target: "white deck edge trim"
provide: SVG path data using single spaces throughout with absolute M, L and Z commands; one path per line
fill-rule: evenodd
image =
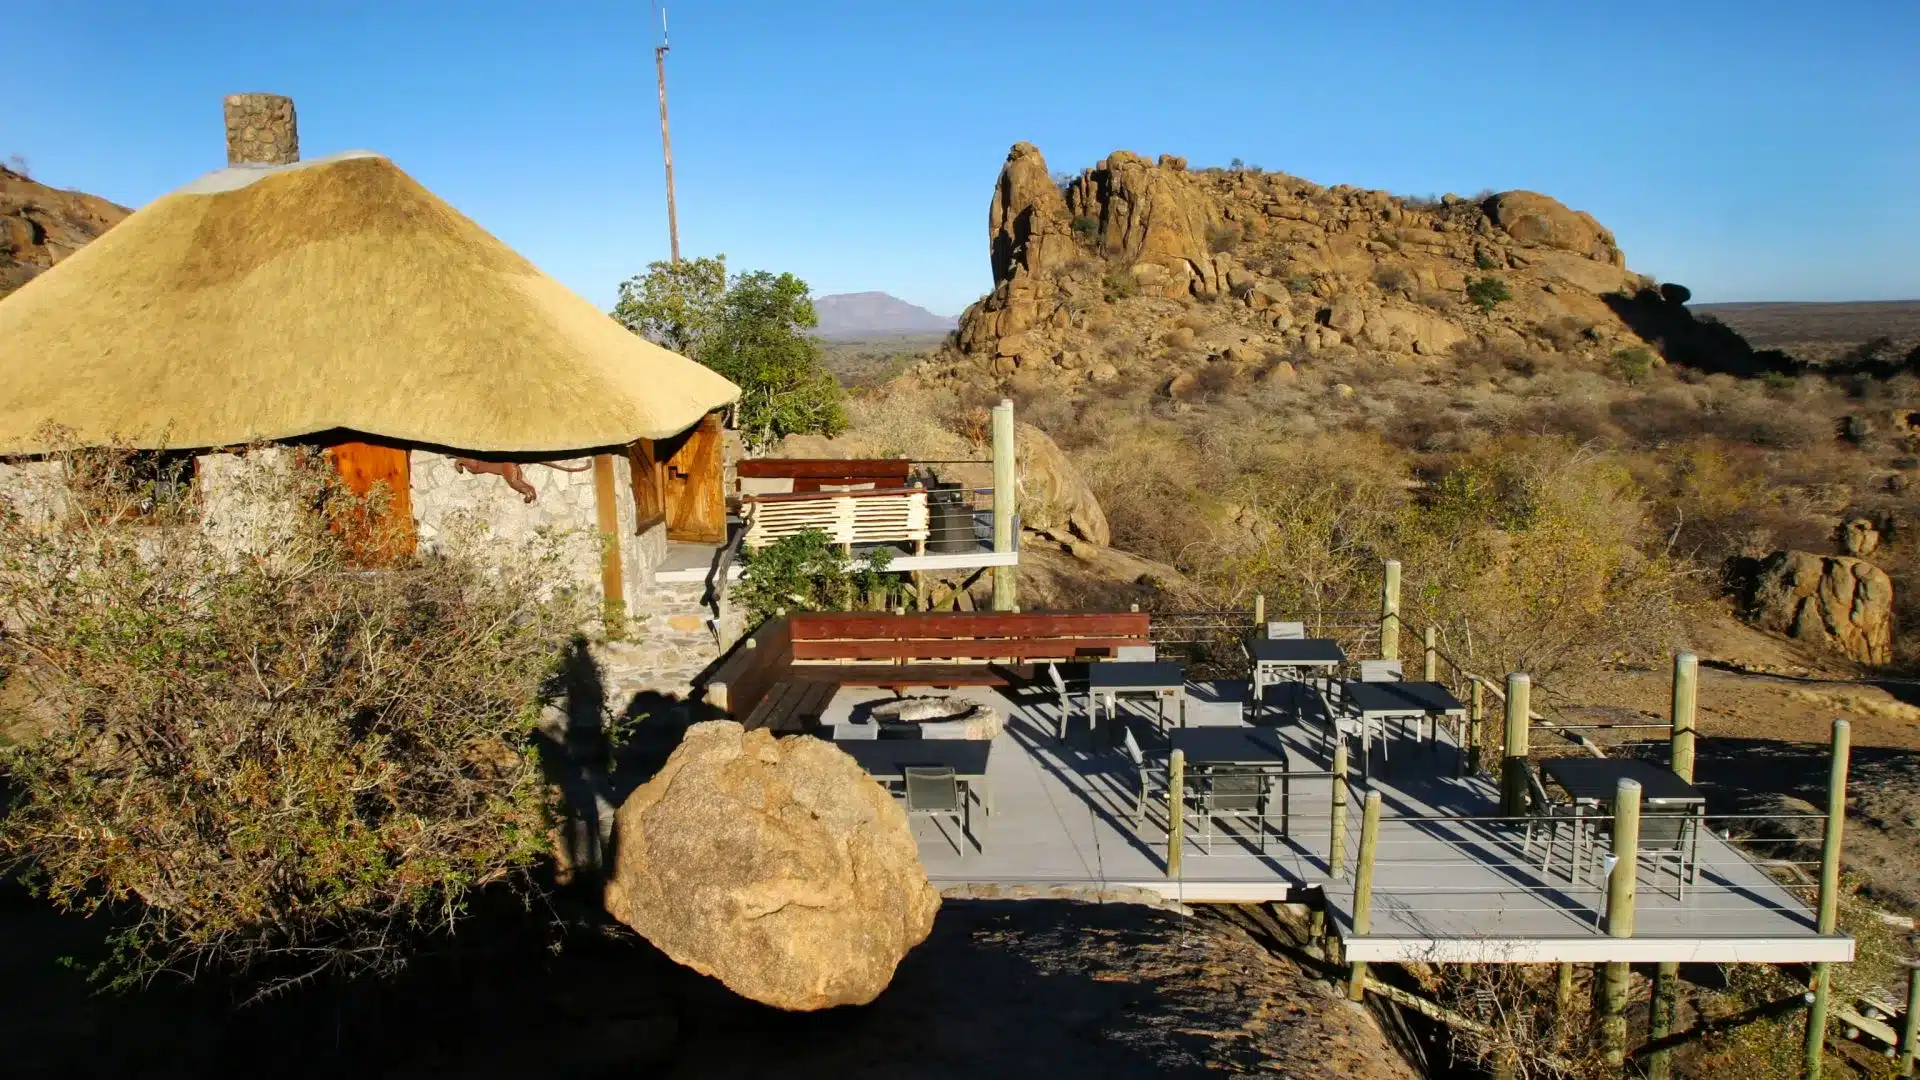
M 987 552 L 917 555 L 903 554 L 895 556 L 888 564 L 888 571 L 947 570 L 1018 565 L 1019 552 Z M 710 566 L 686 569 L 655 570 L 654 581 L 666 583 L 699 583 L 707 581 L 711 574 Z M 742 568 L 737 563 L 729 567 L 728 581 L 738 581 Z
M 1854 960 L 1855 944 L 1851 937 L 1809 935 L 1802 937 L 1732 938 L 1662 937 L 1613 938 L 1605 936 L 1558 938 L 1472 938 L 1450 939 L 1366 936 L 1342 938 L 1343 956 L 1352 961 L 1384 962 L 1423 961 L 1438 963 L 1532 963 L 1555 962 L 1593 963 L 1612 962 L 1643 963 L 1674 961 L 1685 963 L 1846 963 Z

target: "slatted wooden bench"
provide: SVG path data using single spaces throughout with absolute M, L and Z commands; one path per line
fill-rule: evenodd
M 786 679 L 774 683 L 753 709 L 745 725 L 748 730 L 766 726 L 779 734 L 801 733 L 817 727 L 825 710 L 832 700 L 840 684 L 799 679 Z

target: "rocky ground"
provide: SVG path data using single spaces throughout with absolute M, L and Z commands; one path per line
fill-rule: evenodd
M 91 195 L 48 187 L 15 170 L 0 166 L 0 297 L 5 295 L 97 237 L 132 212 L 128 209 Z

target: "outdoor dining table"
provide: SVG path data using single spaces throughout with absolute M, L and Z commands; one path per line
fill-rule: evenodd
M 1337 683 L 1339 698 L 1332 710 L 1336 715 L 1343 712 L 1358 718 L 1362 745 L 1362 776 L 1370 774 L 1370 753 L 1373 722 L 1379 722 L 1384 738 L 1386 722 L 1397 719 L 1422 720 L 1444 716 L 1465 718 L 1466 706 L 1442 683 L 1419 681 L 1384 681 L 1376 682 L 1350 680 Z
M 1345 653 L 1334 639 L 1326 638 L 1273 639 L 1257 633 L 1251 633 L 1243 640 L 1250 662 L 1256 712 L 1264 713 L 1266 706 L 1266 688 L 1289 682 L 1304 681 L 1307 676 L 1316 675 L 1323 679 L 1330 678 L 1335 670 L 1347 661 Z
M 992 814 L 992 797 L 987 775 L 992 741 L 980 739 L 875 739 L 833 743 L 836 747 L 849 755 L 874 779 L 881 782 L 904 782 L 906 767 L 948 767 L 988 815 Z
M 1683 875 L 1692 873 L 1688 868 L 1697 866 L 1699 835 L 1706 808 L 1706 795 L 1663 765 L 1641 759 L 1619 758 L 1566 757 L 1545 759 L 1540 765 L 1542 776 L 1564 790 L 1575 806 L 1575 840 L 1584 833 L 1580 818 L 1583 811 L 1591 810 L 1598 816 L 1612 815 L 1619 780 L 1631 779 L 1641 784 L 1643 809 L 1679 809 L 1687 813 Z
M 1102 698 L 1110 699 L 1125 695 L 1151 696 L 1156 700 L 1158 724 L 1163 731 L 1167 725 L 1167 703 L 1174 702 L 1180 721 L 1180 726 L 1184 727 L 1184 690 L 1186 683 L 1186 668 L 1184 664 L 1170 661 L 1102 661 L 1089 664 L 1086 713 L 1090 730 L 1096 722 L 1095 702 Z
M 1277 729 L 1263 727 L 1195 727 L 1176 730 L 1169 734 L 1170 748 L 1183 754 L 1186 779 L 1183 787 L 1214 769 L 1229 769 L 1235 772 L 1259 772 L 1270 781 L 1277 776 L 1280 792 L 1280 836 L 1287 836 L 1290 811 L 1289 757 L 1285 745 Z

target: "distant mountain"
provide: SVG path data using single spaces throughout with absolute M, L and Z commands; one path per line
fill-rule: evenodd
M 823 338 L 835 340 L 856 340 L 899 336 L 943 333 L 957 326 L 957 318 L 937 315 L 883 292 L 870 291 L 817 297 L 814 302 L 819 318 L 818 334 Z
M 11 168 L 0 167 L 0 298 L 4 296 L 104 233 L 132 212 L 128 209 L 91 195 L 48 187 Z

